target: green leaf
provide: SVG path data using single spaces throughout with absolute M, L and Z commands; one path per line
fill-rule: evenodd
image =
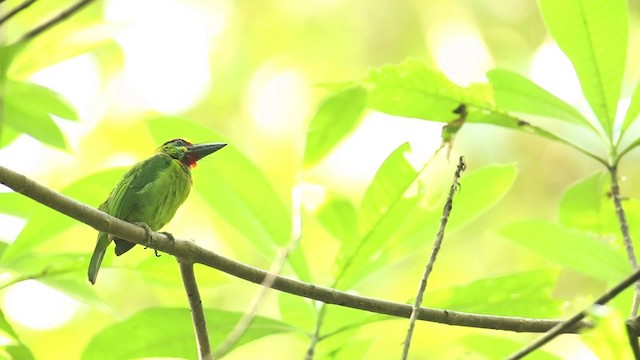
M 0 193 L 0 213 L 19 217 L 27 219 L 33 212 L 33 208 L 39 204 L 35 201 L 19 193 L 13 192 L 7 192 L 3 193 Z
M 48 88 L 32 83 L 16 81 L 8 81 L 4 90 L 7 97 L 7 101 L 16 106 L 23 109 L 27 108 L 34 112 L 51 114 L 65 119 L 77 121 L 79 117 L 71 104 L 59 94 Z
M 478 335 L 468 335 L 461 339 L 461 344 L 466 350 L 466 355 L 474 359 L 503 359 L 516 352 L 522 349 L 527 344 L 496 336 Z M 526 356 L 527 360 L 561 360 L 561 358 L 556 356 L 541 349 L 537 349 Z M 481 355 L 484 357 L 475 357 L 472 355 Z
M 0 148 L 3 148 L 11 144 L 11 143 L 21 134 L 9 126 L 3 120 L 5 119 L 0 119 Z
M 487 73 L 488 78 L 493 87 L 495 99 L 497 106 L 503 110 L 543 116 L 567 121 L 571 123 L 587 127 L 596 132 L 595 128 L 581 113 L 565 102 L 520 74 L 504 69 L 494 69 Z
M 526 317 L 551 318 L 562 315 L 562 301 L 553 299 L 552 295 L 558 274 L 557 270 L 544 269 L 500 276 L 478 280 L 467 284 L 429 293 L 425 300 L 425 306 L 429 306 L 473 313 Z
M 369 92 L 369 106 L 379 111 L 394 115 L 444 122 L 449 122 L 458 116 L 452 112 L 461 104 L 485 108 L 492 107 L 492 96 L 490 87 L 476 86 L 472 88 L 463 88 L 453 83 L 440 72 L 426 67 L 421 61 L 414 59 L 409 59 L 397 65 L 386 65 L 378 69 L 371 70 L 367 78 L 363 81 L 363 85 Z
M 261 170 L 231 144 L 212 158 L 204 161 L 194 173 L 196 191 L 209 203 L 210 207 L 254 245 L 261 255 L 268 259 L 274 259 L 277 246 L 285 246 L 291 239 L 291 211 L 284 204 Z M 181 137 L 206 141 L 218 141 L 225 138 L 208 128 L 181 117 L 163 117 L 149 120 L 147 124 L 155 140 L 160 143 L 172 138 Z M 288 258 L 301 280 L 310 278 L 306 262 L 299 251 Z
M 579 180 L 570 186 L 565 192 L 560 203 L 558 217 L 561 224 L 566 227 L 599 234 L 609 234 L 618 232 L 617 220 L 611 200 L 606 196 L 610 182 L 606 171 L 598 171 L 587 177 Z
M 541 13 L 545 23 L 551 35 L 573 64 L 581 84 L 583 92 L 606 133 L 611 135 L 613 128 L 625 65 L 628 37 L 628 5 L 626 0 L 538 0 Z
M 602 241 L 583 233 L 572 231 L 554 223 L 542 221 L 529 220 L 508 224 L 500 229 L 499 233 L 506 238 L 565 268 L 608 282 L 617 281 L 628 275 L 631 270 L 625 258 Z
M 419 174 L 406 159 L 406 155 L 411 151 L 409 144 L 404 143 L 391 153 L 379 168 L 371 183 L 364 194 L 358 215 L 359 237 L 343 240 L 337 264 L 337 278 L 341 287 L 346 287 L 370 273 L 370 267 L 366 264 L 374 257 L 379 256 L 380 249 L 389 241 L 394 233 L 399 229 L 418 202 L 422 187 L 416 184 L 416 193 L 406 193 L 417 178 Z
M 631 101 L 627 110 L 625 116 L 623 123 L 621 127 L 621 132 L 624 133 L 627 129 L 637 118 L 640 113 L 640 83 L 639 81 L 631 97 Z
M 21 56 L 17 57 L 10 69 L 10 74 L 15 78 L 25 78 L 42 69 L 93 50 L 114 44 L 113 35 L 122 28 L 124 24 L 112 23 L 105 23 L 98 13 L 92 24 L 85 24 L 80 27 L 76 24 L 66 28 L 59 26 L 52 32 L 46 32 L 31 42 L 27 43 Z M 45 53 L 49 56 L 41 56 Z M 75 16 L 74 20 L 79 17 Z
M 9 266 L 14 262 L 22 261 L 30 256 L 34 249 L 78 222 L 78 221 L 44 206 L 33 207 L 32 213 L 27 224 L 17 238 L 0 257 L 0 265 Z M 97 207 L 108 195 L 111 190 L 123 175 L 126 169 L 120 168 L 103 171 L 78 180 L 62 191 L 63 194 L 82 202 Z M 94 242 L 87 239 L 87 247 Z
M 444 203 L 451 184 L 447 184 L 440 189 L 429 189 L 432 193 L 427 200 L 427 205 L 414 207 L 406 217 L 405 224 L 392 235 L 390 241 L 376 253 L 376 257 L 370 260 L 360 275 L 362 279 L 376 274 L 375 270 L 384 270 L 391 269 L 391 265 L 407 258 L 408 254 L 412 254 L 425 246 L 432 243 L 437 233 L 442 214 Z M 447 227 L 447 235 L 477 218 L 500 201 L 510 190 L 517 176 L 517 166 L 513 164 L 491 164 L 464 174 L 460 180 L 461 188 L 454 196 L 454 206 Z
M 0 332 L 5 333 L 1 335 L 7 335 L 12 338 L 12 342 L 8 344 L 3 344 L 2 349 L 12 357 L 9 359 L 24 360 L 35 360 L 35 358 L 28 347 L 23 343 L 19 339 L 18 335 L 11 326 L 6 319 L 1 308 L 0 310 Z
M 142 311 L 125 320 L 106 327 L 90 340 L 82 356 L 82 360 L 105 359 L 105 357 L 115 359 L 125 359 L 149 357 L 168 357 L 194 359 L 198 357 L 189 308 L 150 308 Z M 210 339 L 213 347 L 219 344 L 232 329 L 244 313 L 210 309 L 205 309 L 205 315 L 208 328 L 216 330 L 209 333 Z M 234 347 L 236 348 L 251 341 L 271 335 L 297 331 L 293 327 L 273 319 L 257 316 Z M 135 341 L 130 340 L 135 335 Z
M 581 340 L 588 348 L 592 350 L 594 354 L 594 358 L 601 359 L 633 359 L 633 355 L 630 348 L 626 331 L 625 330 L 625 317 L 618 311 L 608 311 L 604 318 L 597 318 L 596 324 L 595 328 L 586 333 L 581 335 Z
M 8 125 L 18 132 L 27 134 L 37 140 L 49 145 L 62 149 L 67 149 L 66 141 L 61 131 L 57 125 L 53 120 L 48 113 L 40 111 L 34 108 L 23 107 L 24 104 L 14 102 L 10 96 L 5 99 L 3 112 L 5 125 Z
M 358 236 L 357 214 L 353 205 L 347 198 L 341 198 L 331 197 L 318 209 L 315 215 L 319 223 L 325 227 L 335 238 L 344 242 L 354 241 Z
M 354 129 L 361 117 L 365 107 L 366 101 L 366 91 L 360 87 L 351 87 L 332 95 L 325 99 L 320 105 L 309 125 L 304 158 L 305 165 L 312 165 L 318 162 L 338 144 L 348 133 Z
M 281 291 L 278 295 L 278 304 L 280 315 L 282 321 L 292 326 L 305 331 L 309 331 L 314 328 L 316 319 L 316 312 L 312 300 L 302 297 L 289 294 Z

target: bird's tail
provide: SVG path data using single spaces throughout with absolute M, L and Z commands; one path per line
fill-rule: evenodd
M 91 283 L 95 285 L 96 278 L 108 246 L 110 242 L 109 235 L 101 231 L 98 236 L 97 243 L 91 258 L 88 270 L 88 278 Z

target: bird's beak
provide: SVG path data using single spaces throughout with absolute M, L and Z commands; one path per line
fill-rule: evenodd
M 192 145 L 187 146 L 188 155 L 193 161 L 197 161 L 205 157 L 222 148 L 228 144 L 222 143 L 205 143 Z

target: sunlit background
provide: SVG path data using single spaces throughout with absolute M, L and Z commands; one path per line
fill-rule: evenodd
M 283 194 L 293 182 L 306 182 L 303 202 L 310 206 L 322 199 L 321 191 L 312 186 L 318 183 L 338 187 L 357 200 L 383 159 L 400 144 L 408 140 L 417 154 L 427 159 L 440 144 L 440 124 L 368 112 L 360 127 L 319 166 L 302 174 L 300 164 L 306 124 L 325 91 L 316 84 L 361 78 L 368 68 L 415 57 L 434 64 L 456 83 L 463 85 L 486 81 L 485 73 L 496 66 L 518 71 L 590 116 L 571 64 L 546 33 L 533 0 L 492 1 L 452 0 L 413 1 L 279 0 L 253 1 L 209 0 L 109 0 L 91 5 L 100 10 L 118 47 L 74 57 L 29 75 L 30 80 L 59 92 L 76 107 L 81 122 L 58 121 L 69 143 L 70 152 L 57 151 L 23 135 L 0 151 L 0 164 L 59 190 L 80 177 L 106 168 L 131 164 L 151 154 L 156 146 L 144 127 L 144 119 L 159 115 L 185 115 L 217 130 L 232 145 L 251 157 L 267 174 Z M 516 259 L 489 259 L 486 264 L 474 265 L 473 275 L 459 271 L 458 265 L 477 261 L 476 246 L 491 243 L 492 233 L 484 230 L 520 213 L 550 218 L 564 186 L 598 168 L 596 164 L 569 149 L 507 130 L 475 125 L 464 128 L 458 137 L 452 159 L 463 153 L 472 169 L 491 162 L 518 162 L 520 175 L 512 192 L 499 208 L 454 236 L 452 243 L 474 234 L 478 242 L 457 242 L 456 255 L 443 258 L 440 271 L 451 270 L 450 276 L 433 281 L 436 287 L 451 281 L 481 278 L 484 273 L 500 273 Z M 127 316 L 91 308 L 39 282 L 26 281 L 4 290 L 0 302 L 9 320 L 27 332 L 26 339 L 37 354 L 46 354 L 49 341 L 62 341 L 55 329 L 65 329 L 78 339 L 65 345 L 65 358 L 78 358 L 90 334 L 108 322 Z M 203 206 L 197 199 L 190 199 L 167 229 L 190 238 L 211 238 L 216 230 L 195 228 L 198 217 L 189 217 Z M 25 223 L 21 219 L 0 215 L 0 239 L 12 241 Z M 79 226 L 70 233 L 90 254 L 95 236 L 92 229 Z M 149 297 L 134 291 L 133 307 L 128 312 L 162 301 L 157 294 Z M 255 290 L 231 281 L 228 296 L 240 296 L 244 305 Z M 104 278 L 110 289 L 96 289 L 107 300 L 124 296 L 121 285 Z M 402 281 L 412 292 L 423 262 L 406 266 L 407 279 Z M 449 179 L 453 164 L 442 158 L 433 166 L 434 176 Z M 237 360 L 266 344 L 260 341 L 228 357 Z M 306 344 L 283 338 L 293 353 L 302 354 Z M 631 42 L 629 65 L 640 61 L 638 43 Z M 633 8 L 631 38 L 638 38 L 638 10 Z M 379 354 L 396 356 L 400 342 L 388 344 Z M 637 79 L 640 75 L 638 67 L 629 67 L 626 78 Z M 269 354 L 274 359 L 290 353 L 277 349 Z M 82 327 L 88 316 L 96 319 L 85 332 Z M 129 300 L 121 298 L 115 308 L 123 309 Z M 637 178 L 637 170 L 624 169 L 631 178 Z M 587 359 L 578 346 L 575 358 Z M 1 5 L 8 7 L 18 2 L 7 1 Z M 394 329 L 403 335 L 402 324 Z M 625 84 L 627 96 L 632 84 Z M 136 279 L 125 287 L 136 286 Z M 191 139 L 201 141 L 221 139 Z

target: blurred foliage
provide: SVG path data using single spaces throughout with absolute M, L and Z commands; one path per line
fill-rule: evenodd
M 300 280 L 400 302 L 414 298 L 417 281 L 438 227 L 453 168 L 440 151 L 445 144 L 454 155 L 465 155 L 471 168 L 461 179 L 441 255 L 428 287 L 424 305 L 477 313 L 542 318 L 563 318 L 630 272 L 609 192 L 608 171 L 640 144 L 636 123 L 640 108 L 636 46 L 627 39 L 637 33 L 638 8 L 621 0 L 538 1 L 539 14 L 533 1 L 522 0 L 499 4 L 468 1 L 235 1 L 164 0 L 161 6 L 195 7 L 208 22 L 223 17 L 221 33 L 209 34 L 203 45 L 210 80 L 206 93 L 186 110 L 170 114 L 136 104 L 135 96 L 118 87 L 129 60 L 121 31 L 136 25 L 113 19 L 122 1 L 97 2 L 29 42 L 21 42 L 23 34 L 65 9 L 66 1 L 39 1 L 2 26 L 0 54 L 0 160 L 23 166 L 30 161 L 40 167 L 27 174 L 79 201 L 97 207 L 127 168 L 120 166 L 147 156 L 152 148 L 170 138 L 185 137 L 195 141 L 222 141 L 232 144 L 195 169 L 195 191 L 168 228 L 181 237 L 192 237 L 201 245 L 258 267 L 268 268 L 278 252 L 301 235 L 299 245 L 289 253 L 283 274 Z M 107 254 L 104 276 L 94 288 L 86 280 L 85 271 L 95 232 L 14 192 L 0 193 L 0 213 L 25 221 L 17 236 L 0 243 L 0 301 L 6 302 L 17 285 L 33 279 L 65 295 L 75 308 L 73 317 L 47 330 L 32 329 L 6 306 L 0 316 L 1 358 L 24 359 L 55 357 L 91 359 L 154 357 L 195 358 L 195 342 L 177 267 L 167 256 L 158 259 L 139 249 L 118 260 Z M 382 358 L 399 355 L 405 321 L 278 293 L 269 298 L 228 358 L 300 358 L 314 333 L 319 334 L 316 359 Z M 503 357 L 523 346 L 530 337 L 421 323 L 430 333 L 418 331 L 411 354 L 417 357 L 491 359 Z M 449 24 L 470 24 L 499 66 L 486 72 L 486 81 L 455 82 L 438 56 L 438 33 Z M 245 311 L 256 288 L 208 269 L 197 269 L 214 347 L 219 344 Z M 531 358 L 554 359 L 578 349 L 608 360 L 628 357 L 621 318 L 630 304 L 614 303 L 605 316 L 593 315 L 599 326 L 550 352 L 538 351 Z M 568 101 L 523 74 L 548 33 L 573 65 L 582 90 L 582 102 Z M 43 74 L 60 65 L 89 56 L 100 81 L 96 99 L 82 109 L 65 86 L 84 80 L 67 71 L 60 87 L 42 85 Z M 427 129 L 435 121 L 444 125 L 443 144 L 418 141 L 403 127 L 409 120 Z M 640 234 L 635 226 L 640 220 L 637 189 L 629 188 L 630 198 L 623 201 L 634 239 Z M 337 170 L 338 158 L 354 159 L 349 169 L 369 164 L 375 169 L 353 178 Z M 156 86 L 172 89 L 171 74 L 186 74 L 185 65 L 164 69 Z M 150 2 L 124 12 L 155 16 Z M 176 26 L 180 11 L 158 20 L 162 28 Z M 384 132 L 367 132 L 376 116 L 384 120 Z M 163 38 L 167 58 L 177 43 Z M 0 4 L 4 13 L 20 3 L 10 0 Z M 638 170 L 623 168 L 634 181 Z M 24 149 L 41 149 L 34 156 Z M 369 138 L 357 143 L 358 133 Z M 431 331 L 439 331 L 437 345 Z M 178 36 L 179 42 L 197 41 Z

